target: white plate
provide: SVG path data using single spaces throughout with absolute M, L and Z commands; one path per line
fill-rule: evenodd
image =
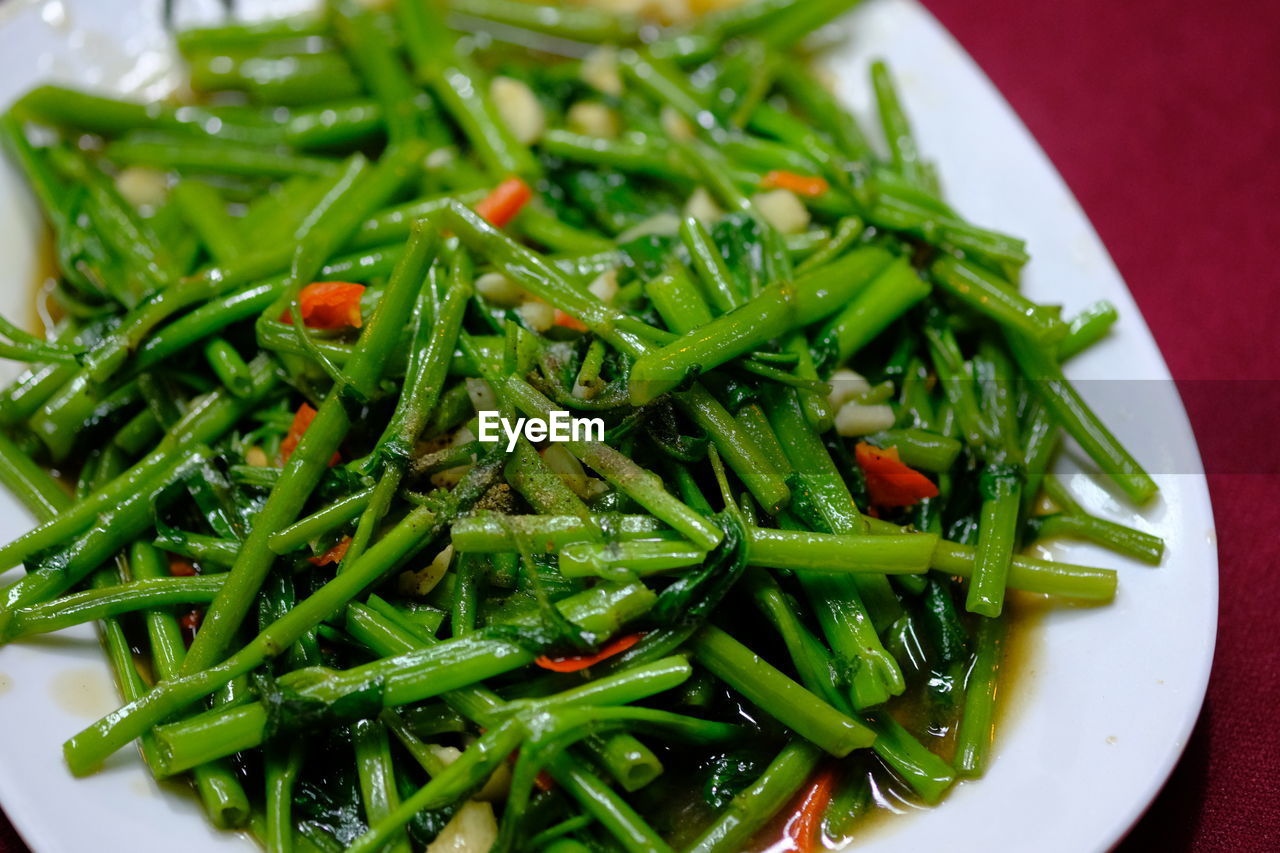
M 1074 545 L 1055 548 L 1057 558 L 1121 569 L 1120 595 L 1111 607 L 1056 610 L 1048 615 L 1016 695 L 1000 697 L 1011 709 L 986 778 L 960 786 L 939 808 L 883 823 L 854 847 L 869 851 L 925 849 L 974 850 L 1099 851 L 1114 844 L 1147 806 L 1180 755 L 1199 711 L 1212 659 L 1217 613 L 1216 547 L 1210 503 L 1195 441 L 1165 365 L 1131 297 L 1091 226 L 1047 158 L 988 80 L 931 16 L 909 0 L 872 0 L 851 16 L 851 42 L 831 63 L 851 104 L 865 115 L 869 101 L 866 67 L 871 57 L 884 56 L 896 71 L 924 153 L 938 162 L 948 196 L 973 221 L 1026 237 L 1034 255 L 1024 285 L 1033 298 L 1063 303 L 1069 313 L 1103 297 L 1120 307 L 1122 319 L 1109 339 L 1071 364 L 1068 373 L 1158 480 L 1162 498 L 1139 515 L 1081 476 L 1071 481 L 1088 507 L 1164 537 L 1169 551 L 1158 570 L 1129 562 L 1096 548 Z M 131 749 L 117 756 L 104 772 L 85 780 L 72 780 L 60 759 L 60 742 L 118 703 L 90 628 L 0 650 L 0 802 L 37 853 L 74 853 L 95 848 L 167 851 L 251 850 L 252 841 L 209 829 L 193 799 L 156 787 Z M 7 104 L 30 86 L 51 78 L 115 90 L 158 92 L 168 87 L 169 54 L 152 3 L 49 0 L 9 3 L 0 10 L 0 103 Z M 29 317 L 30 286 L 37 269 L 38 218 L 31 200 L 8 165 L 0 169 L 0 252 L 7 277 L 0 293 L 0 310 L 15 320 Z M 7 494 L 0 494 L 0 539 L 7 541 L 31 526 L 31 518 Z

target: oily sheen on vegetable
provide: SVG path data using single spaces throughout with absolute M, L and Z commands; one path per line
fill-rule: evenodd
M 1064 377 L 1062 364 L 1107 334 L 1117 314 L 1103 303 L 1069 317 L 1020 293 L 1023 241 L 967 220 L 945 201 L 941 177 L 919 149 L 887 67 L 870 68 L 876 115 L 852 116 L 811 71 L 819 31 L 842 16 L 852 0 L 751 0 L 678 23 L 513 0 L 331 0 L 310 17 L 218 25 L 174 34 L 190 83 L 187 99 L 143 103 L 48 84 L 29 92 L 0 117 L 0 141 L 38 200 L 50 229 L 57 281 L 42 297 L 55 324 L 37 334 L 0 321 L 0 355 L 29 365 L 0 395 L 0 478 L 39 522 L 0 551 L 0 569 L 27 568 L 0 593 L 0 643 L 96 621 L 124 704 L 65 743 L 66 764 L 81 776 L 134 742 L 157 778 L 188 777 L 215 826 L 251 829 L 269 851 L 664 851 L 817 850 L 855 836 L 877 790 L 930 805 L 989 765 L 1008 640 L 1021 596 L 1105 603 L 1116 595 L 1116 571 L 1025 557 L 1023 548 L 1053 536 L 1087 539 L 1133 559 L 1159 563 L 1161 540 L 1087 513 L 1050 470 L 1063 435 L 1071 436 L 1119 492 L 1141 506 L 1157 487 Z M 545 420 L 562 411 L 603 423 L 603 439 L 480 441 L 480 415 Z

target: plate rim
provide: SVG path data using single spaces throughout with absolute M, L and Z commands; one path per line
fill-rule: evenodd
M 1009 100 L 962 43 L 921 0 L 866 0 L 859 7 L 896 4 L 911 8 L 929 24 L 981 81 L 989 96 L 1012 118 L 1035 153 L 1060 186 L 1101 253 L 1106 265 L 1120 283 L 1135 311 L 1121 313 L 1125 323 L 1134 327 L 1149 342 L 1157 357 L 1162 378 L 1173 386 L 1180 423 L 1194 452 L 1195 471 L 1184 472 L 1200 481 L 1194 492 L 1202 500 L 1206 515 L 1212 564 L 1212 624 L 1195 674 L 1194 701 L 1186 703 L 1176 746 L 1166 751 L 1143 791 L 1134 794 L 1129 807 L 1117 815 L 1099 839 L 1100 850 L 1110 850 L 1119 845 L 1154 804 L 1184 756 L 1204 709 L 1216 654 L 1220 617 L 1220 559 L 1215 512 L 1197 436 L 1185 404 L 1159 344 L 1125 277 L 1118 268 L 1104 239 L 1057 166 Z M 1070 366 L 1065 369 L 1070 380 Z
M 1202 663 L 1196 673 L 1195 703 L 1187 703 L 1177 746 L 1166 751 L 1153 773 L 1147 789 L 1133 795 L 1130 806 L 1115 817 L 1099 842 L 1106 849 L 1118 843 L 1150 807 L 1182 757 L 1204 706 L 1215 653 L 1218 626 L 1219 562 L 1213 506 L 1196 437 L 1186 409 L 1179 394 L 1177 410 L 1194 452 L 1196 471 L 1188 472 L 1202 481 L 1193 491 L 1208 511 L 1207 522 L 1212 537 L 1213 621 Z M 1063 191 L 1075 207 L 1072 213 L 1085 226 L 1135 310 L 1125 312 L 1124 330 L 1116 333 L 1138 338 L 1137 345 L 1142 346 L 1144 336 L 1155 354 L 1164 378 L 1173 382 L 1164 357 L 1127 283 L 1116 267 L 1093 223 L 1063 179 L 1061 173 L 1005 97 L 965 49 L 931 12 L 916 0 L 869 0 L 863 6 L 899 5 L 927 18 L 931 26 L 949 43 L 958 57 L 970 67 L 986 88 L 985 94 L 1007 111 L 1050 175 L 1060 183 Z M 61 849 L 58 834 L 38 818 L 39 810 L 25 809 L 6 811 L 13 826 L 33 850 Z M 0 770 L 0 806 L 14 801 L 9 774 Z M 0 14 L 0 28 L 8 25 L 24 5 L 16 0 L 8 9 L 15 15 Z M 232 833 L 219 832 L 223 837 Z

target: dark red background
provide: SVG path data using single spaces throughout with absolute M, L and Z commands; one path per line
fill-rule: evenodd
M 1146 816 L 1119 849 L 1123 851 L 1280 851 L 1280 581 L 1280 480 L 1275 431 L 1280 422 L 1280 342 L 1272 330 L 1280 311 L 1280 280 L 1274 258 L 1280 235 L 1280 6 L 1273 1 L 1209 3 L 1188 0 L 1076 0 L 1028 3 L 1023 0 L 924 0 L 984 69 L 1044 147 L 1094 223 L 1136 298 L 1183 393 L 1205 461 L 1217 524 L 1220 564 L 1220 624 L 1214 668 L 1204 711 L 1180 766 Z
M 1188 405 L 1206 463 L 1217 522 L 1221 567 L 1220 626 L 1216 660 L 1204 712 L 1182 762 L 1148 814 L 1119 849 L 1123 851 L 1280 851 L 1280 582 L 1280 466 L 1275 465 L 1280 406 L 1279 276 L 1280 206 L 1280 4 L 1268 1 L 1209 3 L 1198 0 L 925 0 L 931 9 L 993 79 L 1047 151 L 1099 231 L 1143 310 Z M 0 816 L 0 852 L 25 849 Z

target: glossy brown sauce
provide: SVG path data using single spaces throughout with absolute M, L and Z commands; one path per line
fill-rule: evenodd
M 42 229 L 36 250 L 32 292 L 34 297 L 30 303 L 30 313 L 25 327 L 37 336 L 48 337 L 63 316 L 63 311 L 53 297 L 58 271 L 56 250 L 52 233 L 47 226 Z
M 73 715 L 87 719 L 96 719 L 116 709 L 120 703 L 115 687 L 101 665 L 76 667 L 59 673 L 50 681 L 49 691 L 52 698 L 59 708 Z
M 1016 592 L 1007 599 L 1008 629 L 1004 642 L 998 679 L 995 729 L 990 762 L 998 762 L 1002 733 L 1015 723 L 1033 689 L 1043 616 L 1053 603 L 1045 596 Z M 827 849 L 856 851 L 859 843 L 876 834 L 890 830 L 912 812 L 931 808 L 877 758 L 872 758 L 866 771 L 871 791 L 870 806 L 854 820 L 849 830 L 840 838 L 823 837 Z M 888 706 L 893 717 L 931 750 L 949 762 L 953 759 L 958 718 L 940 729 L 931 721 L 924 690 L 909 690 L 903 696 L 895 698 Z M 748 849 L 752 853 L 787 853 L 797 848 L 784 834 L 787 824 L 795 813 L 807 786 L 756 837 Z M 981 778 L 967 781 L 981 785 Z

